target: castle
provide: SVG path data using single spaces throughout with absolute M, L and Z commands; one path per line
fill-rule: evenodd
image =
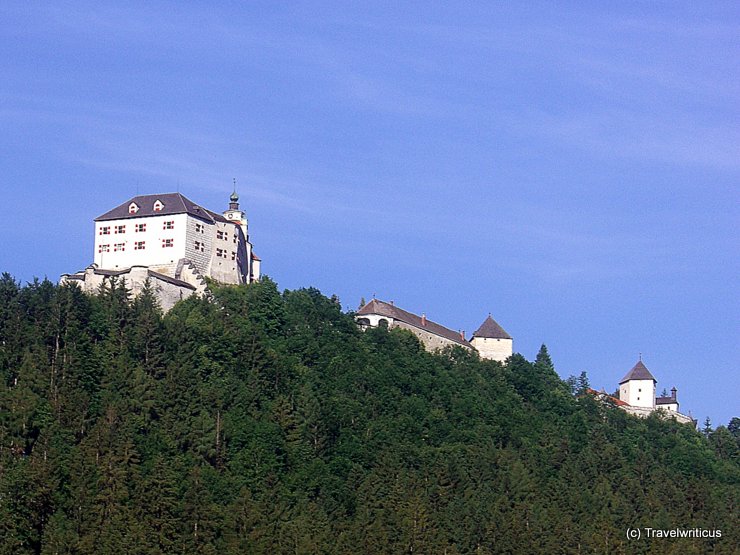
M 643 417 L 650 415 L 656 410 L 660 410 L 666 416 L 673 418 L 682 423 L 696 423 L 692 418 L 679 412 L 679 404 L 677 398 L 677 389 L 673 386 L 670 396 L 656 396 L 656 385 L 657 381 L 644 364 L 641 358 L 619 383 L 618 397 L 611 396 L 602 391 L 588 390 L 592 394 L 602 400 L 609 402 L 631 414 Z
M 452 345 L 456 345 L 468 349 L 477 351 L 482 358 L 504 362 L 513 353 L 513 338 L 489 315 L 468 341 L 463 331 L 454 331 L 428 319 L 424 313 L 420 316 L 399 308 L 393 303 L 373 299 L 368 303 L 362 306 L 356 314 L 356 321 L 362 328 L 384 326 L 391 328 L 395 327 L 409 330 L 417 336 L 428 351 L 434 351 Z
M 178 301 L 195 293 L 202 294 L 207 293 L 207 277 L 226 284 L 250 283 L 259 279 L 261 262 L 254 252 L 249 237 L 247 216 L 239 207 L 239 196 L 233 191 L 227 210 L 219 214 L 198 205 L 179 193 L 171 193 L 137 196 L 96 218 L 93 263 L 82 271 L 62 275 L 60 282 L 77 283 L 87 292 L 94 292 L 110 278 L 124 279 L 134 295 L 138 294 L 148 279 L 166 312 Z
M 96 218 L 93 263 L 82 271 L 61 276 L 60 283 L 76 283 L 89 293 L 96 293 L 110 279 L 124 279 L 134 295 L 138 294 L 148 281 L 166 312 L 177 302 L 194 294 L 208 294 L 207 278 L 226 284 L 242 284 L 254 282 L 260 278 L 261 260 L 254 252 L 249 237 L 247 216 L 239 207 L 239 197 L 234 190 L 229 199 L 228 209 L 219 214 L 196 204 L 179 193 L 171 193 L 137 196 Z M 357 324 L 363 329 L 382 326 L 409 330 L 416 335 L 427 350 L 432 352 L 451 345 L 477 351 L 481 358 L 503 362 L 513 354 L 513 338 L 489 315 L 468 340 L 463 331 L 455 331 L 428 319 L 424 313 L 420 316 L 383 301 L 373 299 L 358 310 L 355 317 Z M 640 359 L 619 383 L 618 397 L 589 389 L 589 393 L 630 413 L 644 417 L 658 410 L 682 423 L 693 423 L 694 419 L 679 412 L 676 387 L 672 388 L 670 396 L 655 396 L 656 380 Z
M 428 319 L 424 313 L 420 316 L 395 306 L 393 302 L 388 303 L 374 298 L 369 303 L 361 305 L 355 316 L 356 323 L 363 329 L 380 326 L 405 329 L 416 335 L 427 350 L 433 352 L 448 346 L 457 346 L 477 351 L 481 358 L 503 362 L 513 354 L 513 338 L 489 315 L 468 341 L 463 331 L 455 331 Z M 589 388 L 588 393 L 633 415 L 645 417 L 656 411 L 681 423 L 695 423 L 692 417 L 680 413 L 677 397 L 677 389 L 673 386 L 670 396 L 656 396 L 656 380 L 640 359 L 619 383 L 618 397 L 609 395 L 604 391 L 599 392 Z

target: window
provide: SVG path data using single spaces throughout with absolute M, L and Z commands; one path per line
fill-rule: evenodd
M 98 251 L 99 253 L 110 252 L 110 244 L 100 244 L 99 247 Z
M 132 202 L 129 206 L 129 214 L 134 214 L 139 211 L 139 206 Z
M 145 241 L 138 241 L 134 243 L 134 250 L 144 250 L 145 248 Z
M 124 225 L 116 225 L 114 231 L 117 234 L 121 234 L 125 233 L 125 230 L 126 226 Z
M 217 248 L 216 251 L 216 256 L 219 257 L 225 257 L 225 254 L 223 249 Z
M 163 229 L 168 230 L 174 229 L 174 221 L 164 221 L 163 224 Z
M 225 235 L 223 231 L 217 231 L 217 239 L 224 239 L 224 235 Z
M 110 233 L 110 226 L 104 226 L 100 228 L 99 234 L 102 235 L 109 235 Z
M 153 211 L 157 212 L 160 211 L 164 208 L 164 204 L 159 200 L 156 200 L 153 206 Z
M 204 243 L 203 243 L 199 241 L 195 241 L 194 246 L 195 250 L 200 252 L 204 252 L 205 250 Z
M 118 244 L 114 244 L 114 252 L 121 252 L 125 251 L 125 243 L 116 243 Z
M 203 233 L 204 231 L 204 225 L 199 223 L 195 223 L 195 231 L 199 233 Z
M 146 230 L 146 223 L 140 223 L 135 225 L 135 232 L 145 232 Z
M 172 239 L 162 239 L 162 247 L 164 248 L 173 247 L 174 245 L 174 240 Z
M 237 253 L 233 252 L 231 254 L 231 259 L 232 261 L 236 260 L 236 254 Z

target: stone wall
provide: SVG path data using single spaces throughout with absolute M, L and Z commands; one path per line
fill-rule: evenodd
M 214 224 L 188 215 L 186 225 L 185 254 L 185 258 L 189 260 L 193 263 L 200 273 L 204 275 L 208 275 L 208 273 L 213 245 L 213 241 L 215 237 Z M 197 249 L 195 244 L 198 243 Z
M 222 283 L 229 284 L 238 284 L 242 282 L 241 275 L 238 266 L 237 253 L 239 249 L 239 238 L 243 236 L 237 233 L 235 225 L 230 223 L 216 222 L 213 233 L 214 232 L 209 272 L 209 276 Z M 219 238 L 219 234 L 223 234 L 223 238 Z
M 185 270 L 181 272 L 183 279 L 176 279 L 170 275 L 158 273 L 145 266 L 134 266 L 124 271 L 114 272 L 99 269 L 92 265 L 81 272 L 63 275 L 60 280 L 60 284 L 72 283 L 81 287 L 83 291 L 89 294 L 95 294 L 99 292 L 101 285 L 113 279 L 123 281 L 134 297 L 140 294 L 148 278 L 148 280 L 164 311 L 168 311 L 179 301 L 189 297 L 193 294 L 208 294 L 205 279 L 192 267 L 186 266 Z
M 461 346 L 465 348 L 470 348 L 447 338 L 431 333 L 427 330 L 422 329 L 398 320 L 394 320 L 390 327 L 396 327 L 409 330 L 417 336 L 424 345 L 426 350 L 432 352 L 450 346 Z

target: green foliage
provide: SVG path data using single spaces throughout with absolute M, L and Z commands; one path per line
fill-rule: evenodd
M 733 517 L 740 491 L 740 420 L 702 432 L 657 418 L 638 419 L 583 394 L 589 386 L 586 374 L 561 381 L 544 344 L 533 363 L 516 354 L 504 364 L 484 360 L 461 347 L 430 355 L 408 331 L 382 328 L 360 332 L 336 300 L 311 289 L 281 292 L 269 278 L 245 287 L 214 287 L 212 300 L 188 298 L 164 316 L 149 286 L 134 300 L 123 282 L 112 281 L 90 298 L 74 287 L 35 281 L 23 287 L 5 273 L 0 278 L 0 553 L 158 554 L 173 553 L 625 553 L 654 548 L 626 541 L 628 527 L 723 529 L 723 539 L 660 544 L 660 553 L 732 553 L 739 537 Z

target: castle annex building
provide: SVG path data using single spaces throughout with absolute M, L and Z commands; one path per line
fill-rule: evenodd
M 239 207 L 239 198 L 235 191 L 230 198 L 228 209 L 220 214 L 200 206 L 179 193 L 171 193 L 137 196 L 96 218 L 93 263 L 86 269 L 76 273 L 63 275 L 61 281 L 79 283 L 86 292 L 94 292 L 107 280 L 115 277 L 124 279 L 136 295 L 148 278 L 166 311 L 179 300 L 196 293 L 206 293 L 206 277 L 228 284 L 248 283 L 259 279 L 261 261 L 254 253 L 249 237 L 247 216 Z
M 452 345 L 456 345 L 469 349 L 477 350 L 481 357 L 502 362 L 512 355 L 513 349 L 513 338 L 489 315 L 470 340 L 466 339 L 464 332 L 452 330 L 426 318 L 425 313 L 420 316 L 397 307 L 392 303 L 373 299 L 359 309 L 356 315 L 356 322 L 363 328 L 385 325 L 389 328 L 396 327 L 409 330 L 417 336 L 428 351 L 434 351 Z
M 608 401 L 629 413 L 639 416 L 645 417 L 660 409 L 665 416 L 673 418 L 682 423 L 695 423 L 692 418 L 679 412 L 679 404 L 677 398 L 677 389 L 673 386 L 670 396 L 656 396 L 656 387 L 657 381 L 648 369 L 640 359 L 619 383 L 618 398 L 612 397 L 603 392 L 589 391 L 598 398 Z

